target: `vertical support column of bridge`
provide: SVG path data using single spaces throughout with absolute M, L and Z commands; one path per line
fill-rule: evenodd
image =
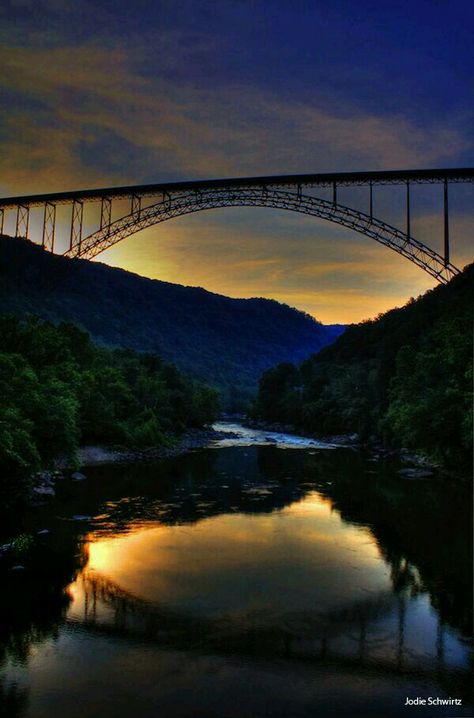
M 89 604 L 89 588 L 85 581 L 84 582 L 84 578 L 82 582 L 84 601 L 84 622 L 86 623 L 88 622 Z
M 336 207 L 337 203 L 337 185 L 335 181 L 333 183 L 333 206 Z
M 83 203 L 81 200 L 73 199 L 71 220 L 70 243 L 69 249 L 71 250 L 73 246 L 79 245 L 77 251 L 79 254 L 81 249 L 82 235 L 83 213 Z
M 141 197 L 135 194 L 131 196 L 131 214 L 135 216 L 138 220 L 140 219 L 141 209 Z
M 444 262 L 445 266 L 448 266 L 450 261 L 449 232 L 449 218 L 448 195 L 448 181 L 446 177 L 444 180 Z
M 18 205 L 17 209 L 16 226 L 16 230 L 15 235 L 18 239 L 18 237 L 23 237 L 28 239 L 29 221 L 29 205 Z
M 370 219 L 372 222 L 373 218 L 373 184 L 371 180 L 369 183 L 369 213 Z
M 411 236 L 411 218 L 410 195 L 410 184 L 408 179 L 406 185 L 406 233 L 408 238 L 412 237 Z
M 49 202 L 45 202 L 44 208 L 42 242 L 42 248 L 53 253 L 54 249 L 55 233 L 56 209 L 56 204 Z
M 4 227 L 4 217 L 5 213 L 3 208 L 1 208 L 0 211 L 0 235 L 3 235 Z
M 100 224 L 100 230 L 107 229 L 107 235 L 111 234 L 110 233 L 110 229 L 112 214 L 112 202 L 111 198 L 107 197 L 103 197 L 101 201 Z

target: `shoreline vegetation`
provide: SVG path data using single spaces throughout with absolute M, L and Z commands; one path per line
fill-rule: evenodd
M 127 349 L 109 349 L 95 345 L 88 334 L 73 324 L 64 322 L 56 326 L 48 321 L 32 316 L 25 319 L 2 315 L 0 319 L 0 333 L 2 340 L 0 355 L 0 471 L 3 478 L 0 484 L 0 497 L 4 508 L 13 504 L 28 492 L 31 474 L 56 468 L 58 460 L 75 467 L 79 466 L 78 450 L 81 445 L 100 445 L 141 451 L 153 447 L 172 451 L 187 430 L 202 428 L 212 423 L 219 414 L 218 392 L 206 385 L 193 380 L 155 354 L 142 353 Z
M 373 320 L 351 326 L 332 344 L 299 365 L 282 363 L 264 373 L 260 380 L 258 396 L 250 413 L 255 420 L 292 426 L 300 433 L 327 435 L 357 433 L 361 442 L 395 450 L 405 449 L 416 454 L 423 454 L 443 469 L 471 476 L 473 427 L 472 412 L 473 347 L 472 320 L 474 267 L 472 263 L 446 285 L 440 285 L 399 309 L 394 309 Z

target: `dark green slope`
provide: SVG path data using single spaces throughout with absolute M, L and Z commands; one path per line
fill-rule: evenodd
M 350 326 L 338 340 L 298 366 L 282 364 L 264 373 L 261 379 L 256 411 L 261 418 L 293 423 L 308 431 L 324 434 L 358 432 L 363 438 L 375 434 L 390 442 L 421 450 L 442 461 L 466 465 L 470 462 L 472 443 L 472 371 L 473 339 L 472 330 L 473 308 L 474 265 L 470 265 L 447 285 L 439 286 L 401 308 L 392 310 L 372 321 Z
M 2 311 L 21 315 L 35 313 L 54 322 L 64 319 L 75 322 L 87 330 L 95 340 L 103 344 L 157 352 L 167 361 L 171 361 L 191 375 L 211 382 L 223 390 L 225 404 L 229 409 L 242 407 L 257 385 L 258 378 L 265 369 L 281 361 L 300 362 L 332 341 L 343 331 L 343 326 L 323 326 L 307 315 L 275 301 L 263 299 L 232 299 L 197 288 L 187 287 L 149 279 L 95 262 L 68 259 L 48 254 L 33 243 L 0 236 L 0 298 Z

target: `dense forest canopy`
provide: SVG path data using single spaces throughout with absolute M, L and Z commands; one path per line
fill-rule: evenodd
M 298 366 L 291 363 L 282 363 L 262 374 L 254 414 L 266 420 L 291 423 L 308 432 L 322 434 L 357 432 L 365 439 L 375 434 L 387 442 L 422 451 L 440 461 L 463 466 L 470 466 L 472 443 L 472 413 L 473 335 L 472 330 L 474 265 L 470 265 L 447 285 L 439 286 L 401 308 L 392 310 L 374 320 L 350 326 L 338 340 Z
M 218 398 L 215 390 L 194 381 L 155 354 L 141 353 L 123 349 L 114 350 L 96 346 L 87 333 L 70 323 L 53 324 L 37 317 L 30 317 L 25 320 L 9 315 L 0 315 L 0 470 L 4 476 L 22 475 L 33 470 L 50 466 L 59 455 L 73 460 L 79 444 L 93 443 L 134 447 L 146 447 L 167 444 L 187 427 L 197 427 L 213 421 L 218 413 Z
M 187 287 L 146 278 L 96 262 L 52 255 L 30 241 L 0 236 L 0 299 L 3 311 L 18 315 L 37 314 L 54 322 L 70 321 L 85 329 L 98 344 L 157 353 L 164 359 L 196 379 L 210 383 L 220 391 L 222 404 L 227 411 L 242 411 L 257 391 L 258 379 L 264 370 L 282 361 L 300 362 L 332 341 L 344 330 L 343 325 L 324 326 L 308 315 L 276 301 L 265 299 L 235 299 L 212 293 L 198 287 Z

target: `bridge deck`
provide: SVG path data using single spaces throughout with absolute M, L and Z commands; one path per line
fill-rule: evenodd
M 440 183 L 446 181 L 454 183 L 461 182 L 474 182 L 474 168 L 451 168 L 447 169 L 431 169 L 326 173 L 227 178 L 125 186 L 121 187 L 98 188 L 0 198 L 0 208 L 7 209 L 23 204 L 33 207 L 49 202 L 60 204 L 69 202 L 73 199 L 80 200 L 98 200 L 107 197 L 111 199 L 136 195 L 143 196 L 153 196 L 160 193 L 171 194 L 182 191 L 231 187 L 237 188 L 263 186 L 292 186 L 299 185 L 309 187 L 350 186 L 400 184 L 410 183 L 419 184 Z

